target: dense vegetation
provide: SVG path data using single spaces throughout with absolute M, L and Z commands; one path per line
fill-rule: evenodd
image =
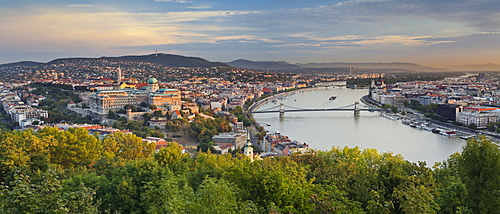
M 191 157 L 181 152 L 182 148 L 177 144 L 173 143 L 155 153 L 151 144 L 144 143 L 134 135 L 115 133 L 101 140 L 95 135 L 90 135 L 83 129 L 72 129 L 61 132 L 54 128 L 46 128 L 36 132 L 32 130 L 5 132 L 0 133 L 0 213 L 7 213 L 317 213 L 498 213 L 500 209 L 500 151 L 497 145 L 483 138 L 469 140 L 461 154 L 454 154 L 447 160 L 430 168 L 423 163 L 411 163 L 400 156 L 387 153 L 381 154 L 372 149 L 361 150 L 357 148 L 332 148 L 331 150 L 289 157 L 268 158 L 251 162 L 241 155 L 216 155 L 209 153 L 199 153 Z

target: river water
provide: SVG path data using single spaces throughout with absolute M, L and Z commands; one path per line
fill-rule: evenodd
M 356 117 L 352 111 L 342 112 L 338 111 L 332 112 L 319 112 L 285 112 L 284 118 L 280 119 L 278 113 L 268 113 L 254 114 L 254 118 L 269 131 L 278 131 L 292 139 L 304 143 L 315 149 L 328 150 L 335 146 L 345 147 L 375 148 L 380 152 L 391 152 L 395 154 L 401 154 L 406 159 L 413 162 L 424 161 L 430 166 L 437 162 L 445 161 L 451 154 L 461 151 L 466 142 L 458 137 L 448 137 L 423 130 L 413 128 L 400 122 L 381 117 L 378 112 L 367 112 L 363 111 Z M 350 105 L 368 93 L 368 89 L 357 89 L 335 88 L 329 87 L 290 95 L 276 103 L 270 102 L 262 106 L 259 110 L 264 110 L 279 105 L 280 101 L 286 105 L 301 108 L 335 108 Z M 330 101 L 329 96 L 337 96 L 336 100 Z

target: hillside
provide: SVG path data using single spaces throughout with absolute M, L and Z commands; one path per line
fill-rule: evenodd
M 301 67 L 297 65 L 292 64 L 282 61 L 252 61 L 243 59 L 239 59 L 228 63 L 227 64 L 233 67 L 247 68 L 251 69 L 270 70 L 283 70 L 296 69 L 300 69 Z
M 318 63 L 296 64 L 305 68 L 321 68 L 344 67 L 350 67 L 357 68 L 370 71 L 387 70 L 398 70 L 419 71 L 444 71 L 447 69 L 443 69 L 423 66 L 417 64 L 411 63 L 394 62 L 390 63 L 381 63 L 383 62 L 375 63 L 351 63 L 335 62 L 330 63 Z
M 46 64 L 41 62 L 27 61 L 20 61 L 22 62 L 18 62 L 3 64 L 1 64 L 0 67 L 10 67 L 21 66 L 34 67 L 43 65 Z
M 490 63 L 486 64 L 479 64 L 465 65 L 461 65 L 449 66 L 445 68 L 448 69 L 458 71 L 500 71 L 500 64 L 497 64 Z
M 328 73 L 349 72 L 349 66 L 359 71 L 370 72 L 380 72 L 403 71 L 416 71 L 420 72 L 439 71 L 446 71 L 446 69 L 437 68 L 422 66 L 417 64 L 411 63 L 394 62 L 390 63 L 345 63 L 341 62 L 323 63 L 319 63 L 293 64 L 282 61 L 252 61 L 244 59 L 239 59 L 227 63 L 228 65 L 236 67 L 265 70 L 284 70 L 297 73 L 312 73 L 310 72 Z
M 227 66 L 226 64 L 218 62 L 211 62 L 202 58 L 196 57 L 189 57 L 178 55 L 168 54 L 158 53 L 160 54 L 142 55 L 135 55 L 115 57 L 86 58 L 66 58 L 56 59 L 52 61 L 48 62 L 48 64 L 57 64 L 63 61 L 67 60 L 90 59 L 88 60 L 97 59 L 103 59 L 111 61 L 136 61 L 154 63 L 163 65 L 169 67 L 210 67 Z

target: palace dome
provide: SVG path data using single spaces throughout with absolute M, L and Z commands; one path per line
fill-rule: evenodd
M 158 82 L 158 80 L 156 78 L 152 77 L 148 79 L 147 83 L 150 84 L 157 84 Z

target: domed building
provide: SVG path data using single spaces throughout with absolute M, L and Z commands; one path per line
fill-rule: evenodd
M 149 77 L 146 83 L 140 83 L 147 86 L 136 88 L 124 88 L 116 90 L 109 90 L 111 91 L 104 90 L 95 92 L 89 97 L 88 102 L 90 109 L 89 115 L 91 115 L 93 119 L 102 121 L 106 119 L 109 111 L 117 111 L 122 109 L 128 105 L 140 107 L 141 103 L 145 103 L 149 105 L 155 105 L 169 110 L 180 110 L 181 100 L 181 92 L 177 89 L 159 88 L 158 80 L 153 77 Z
M 156 78 L 152 77 L 150 77 L 147 81 L 149 91 L 151 92 L 155 92 L 159 89 L 158 80 Z

